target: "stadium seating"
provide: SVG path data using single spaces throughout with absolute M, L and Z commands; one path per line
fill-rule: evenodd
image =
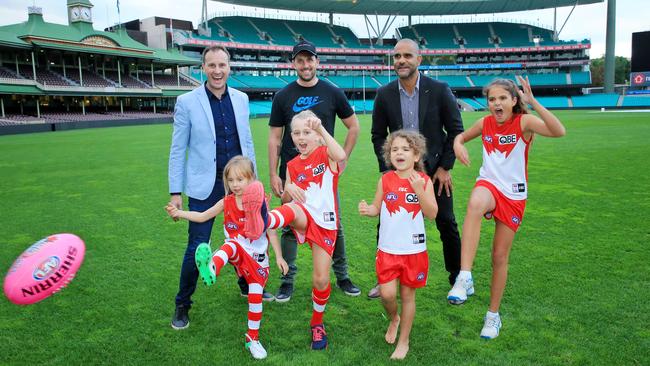
M 572 96 L 573 106 L 577 108 L 588 108 L 611 107 L 615 107 L 617 104 L 619 98 L 619 94 L 587 94 L 589 95 L 576 96 Z
M 12 70 L 5 67 L 0 67 L 0 78 L 16 79 L 20 79 L 20 77 L 16 74 L 15 69 Z
M 624 98 L 622 105 L 624 107 L 650 107 L 650 95 L 626 95 Z
M 474 99 L 472 98 L 460 98 L 461 100 L 469 105 L 473 108 L 477 110 L 482 110 L 486 107 Z
M 288 84 L 284 81 L 274 76 L 257 76 L 241 74 L 231 75 L 229 80 L 229 84 L 232 79 L 235 79 L 241 83 L 246 87 L 264 89 L 280 89 Z
M 248 17 L 222 17 L 216 19 L 219 24 L 232 35 L 234 41 L 243 43 L 264 44 L 268 44 L 268 42 L 261 39 L 259 34 L 250 22 Z
M 534 45 L 533 41 L 530 39 L 528 34 L 529 26 L 521 24 L 517 24 L 500 22 L 489 23 L 500 40 L 499 47 L 528 47 Z
M 299 21 L 287 20 L 285 22 L 295 34 L 299 35 L 320 47 L 341 47 L 341 45 L 335 42 L 332 32 L 325 23 L 304 21 Z
M 377 82 L 370 77 L 366 75 L 364 79 L 362 76 L 345 76 L 327 76 L 326 78 L 332 83 L 340 88 L 347 89 L 360 89 L 364 87 L 370 89 L 374 89 L 380 86 Z
M 465 41 L 465 48 L 493 48 L 496 46 L 488 41 L 491 35 L 488 25 L 490 23 L 464 23 L 460 24 L 455 24 L 461 37 L 463 37 Z
M 348 101 L 353 108 L 355 112 L 356 113 L 372 113 L 372 111 L 374 107 L 374 100 L 372 99 L 366 99 L 364 104 L 363 100 L 355 99 L 356 100 L 352 100 Z
M 468 80 L 466 76 L 462 75 L 440 75 L 436 77 L 435 75 L 428 75 L 433 78 L 437 79 L 446 83 L 452 88 L 457 87 L 472 87 Z
M 271 38 L 271 42 L 276 45 L 292 45 L 296 43 L 296 39 L 289 29 L 282 20 L 259 18 L 248 18 L 251 22 L 257 26 L 261 31 L 265 33 Z
M 271 113 L 271 109 L 272 101 L 250 101 L 249 107 L 250 115 L 254 116 L 263 115 L 268 115 Z
M 531 74 L 526 74 L 532 86 L 551 85 L 567 85 L 566 73 L 529 73 Z
M 454 24 L 419 24 L 411 26 L 418 35 L 426 40 L 426 47 L 430 49 L 438 49 L 459 48 L 459 45 L 454 40 L 456 39 L 456 35 L 454 31 Z M 409 33 L 408 27 L 399 28 L 400 32 L 403 36 Z
M 591 76 L 590 72 L 586 72 L 585 71 L 581 72 L 571 72 L 570 75 L 572 84 L 585 85 L 590 85 L 591 83 Z
M 333 25 L 331 27 L 335 34 L 340 37 L 343 41 L 345 47 L 350 48 L 366 48 L 366 46 L 363 46 L 358 38 L 349 28 L 341 26 Z
M 549 108 L 569 108 L 569 99 L 565 96 L 537 96 L 536 98 L 544 107 Z

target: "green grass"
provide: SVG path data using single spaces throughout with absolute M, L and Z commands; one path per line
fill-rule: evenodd
M 188 225 L 169 221 L 162 209 L 167 200 L 167 161 L 171 132 L 170 125 L 150 125 L 0 137 L 0 223 L 0 269 L 4 272 L 29 244 L 51 233 L 72 232 L 83 238 L 87 246 L 86 259 L 74 281 L 63 292 L 32 306 L 17 306 L 0 298 L 0 364 L 254 364 L 242 343 L 246 324 L 246 300 L 239 295 L 233 271 L 226 269 L 213 288 L 198 286 L 189 329 L 176 332 L 169 327 Z M 504 324 L 500 338 L 485 342 L 478 337 L 489 296 L 492 222 L 485 222 L 474 271 L 477 293 L 464 306 L 452 307 L 445 300 L 448 288 L 436 226 L 428 223 L 430 274 L 428 286 L 418 292 L 416 317 L 406 364 L 517 365 L 650 364 L 650 271 L 650 224 L 650 177 L 646 160 L 650 154 L 650 115 L 646 113 L 595 113 L 587 111 L 557 112 L 568 129 L 565 139 L 537 138 L 531 150 L 529 169 L 530 192 L 524 224 L 515 239 L 510 262 L 510 274 L 501 311 Z M 260 338 L 270 354 L 264 364 L 386 364 L 393 349 L 382 340 L 387 323 L 380 302 L 366 299 L 367 290 L 374 284 L 375 219 L 362 218 L 355 212 L 359 199 L 372 199 L 379 174 L 369 138 L 370 117 L 361 116 L 362 132 L 351 161 L 340 182 L 341 205 L 351 277 L 365 292 L 354 299 L 334 288 L 325 318 L 331 342 L 328 352 L 309 352 L 310 283 L 311 255 L 306 246 L 299 249 L 297 289 L 289 304 L 266 303 Z M 469 169 L 458 164 L 453 171 L 455 186 L 455 211 L 460 226 L 481 158 L 478 140 L 468 144 L 473 164 Z M 266 146 L 268 130 L 265 119 L 252 122 L 262 180 L 268 188 Z M 273 267 L 268 289 L 275 291 L 279 285 L 277 268 Z M 466 127 L 482 114 L 464 114 Z M 212 240 L 219 243 L 224 234 L 217 226 Z M 344 129 L 339 124 L 337 138 L 343 139 Z

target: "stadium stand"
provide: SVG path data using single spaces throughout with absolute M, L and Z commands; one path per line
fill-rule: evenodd
M 294 36 L 282 20 L 259 18 L 248 18 L 251 23 L 252 23 L 270 39 L 268 39 L 272 44 L 281 45 L 293 45 L 296 41 Z
M 591 83 L 591 76 L 590 72 L 581 71 L 579 72 L 572 72 L 570 73 L 571 83 L 575 85 L 583 85 L 581 84 L 590 85 Z
M 618 102 L 619 96 L 618 94 L 587 94 L 589 95 L 573 96 L 572 100 L 574 108 L 588 108 L 611 107 L 616 107 Z
M 490 42 L 491 34 L 488 24 L 490 23 L 463 23 L 455 25 L 460 35 L 464 40 L 464 44 L 465 48 L 494 48 L 495 44 Z
M 360 41 L 357 37 L 350 29 L 351 28 L 336 25 L 332 25 L 331 27 L 333 31 L 337 36 L 341 38 L 343 46 L 350 48 L 364 48 Z
M 255 30 L 248 17 L 242 17 L 234 16 L 232 17 L 224 17 L 216 19 L 217 23 L 231 35 L 234 41 L 245 43 L 262 44 L 268 44 L 268 42 L 260 38 L 260 34 Z
M 325 23 L 304 21 L 287 20 L 285 22 L 290 29 L 298 36 L 311 42 L 316 44 L 320 47 L 340 47 L 342 46 L 334 41 L 334 35 Z
M 285 81 L 274 76 L 259 76 L 240 74 L 231 75 L 230 79 L 235 79 L 244 85 L 251 88 L 264 89 L 279 89 L 287 85 Z
M 424 38 L 427 48 L 439 49 L 454 48 L 459 48 L 459 45 L 455 41 L 457 37 L 453 24 L 418 24 L 411 27 L 411 33 L 417 40 L 420 37 Z M 409 27 L 404 27 L 400 28 L 399 27 L 400 33 L 405 34 L 402 30 Z M 405 30 L 408 35 L 410 30 Z
M 539 96 L 535 98 L 545 107 L 548 108 L 569 108 L 569 99 L 565 96 Z
M 623 100 L 622 106 L 625 107 L 650 107 L 650 95 L 626 95 Z

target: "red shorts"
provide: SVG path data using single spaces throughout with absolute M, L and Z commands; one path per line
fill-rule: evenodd
M 377 249 L 376 264 L 376 271 L 379 284 L 385 284 L 395 279 L 399 278 L 401 284 L 413 288 L 420 288 L 425 286 L 427 282 L 429 264 L 428 255 L 426 251 L 414 254 L 398 255 L 390 254 Z
M 246 252 L 245 249 L 234 240 L 228 240 L 227 242 L 236 245 L 237 254 L 234 259 L 229 261 L 236 269 L 238 276 L 243 277 L 248 284 L 257 283 L 264 287 L 267 281 L 269 274 L 269 267 L 263 267 Z
M 312 244 L 316 244 L 327 252 L 330 257 L 332 256 L 337 238 L 338 230 L 330 230 L 320 227 L 313 219 L 307 210 L 301 204 L 297 205 L 302 209 L 306 216 L 307 220 L 307 224 L 304 232 L 300 232 L 292 227 L 292 229 L 298 242 L 301 244 L 308 242 L 311 248 Z
M 494 210 L 483 215 L 486 219 L 490 219 L 493 217 L 506 225 L 515 232 L 518 230 L 523 219 L 526 202 L 526 200 L 513 200 L 507 197 L 502 193 L 492 184 L 484 180 L 480 180 L 476 182 L 475 187 L 485 187 L 491 192 L 496 204 Z

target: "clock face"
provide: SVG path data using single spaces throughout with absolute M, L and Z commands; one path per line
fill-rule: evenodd
M 80 13 L 80 9 L 77 7 L 73 7 L 71 10 L 72 19 L 79 19 Z
M 81 13 L 82 19 L 86 20 L 90 20 L 91 18 L 91 13 L 90 9 L 86 8 L 82 8 L 81 11 Z

